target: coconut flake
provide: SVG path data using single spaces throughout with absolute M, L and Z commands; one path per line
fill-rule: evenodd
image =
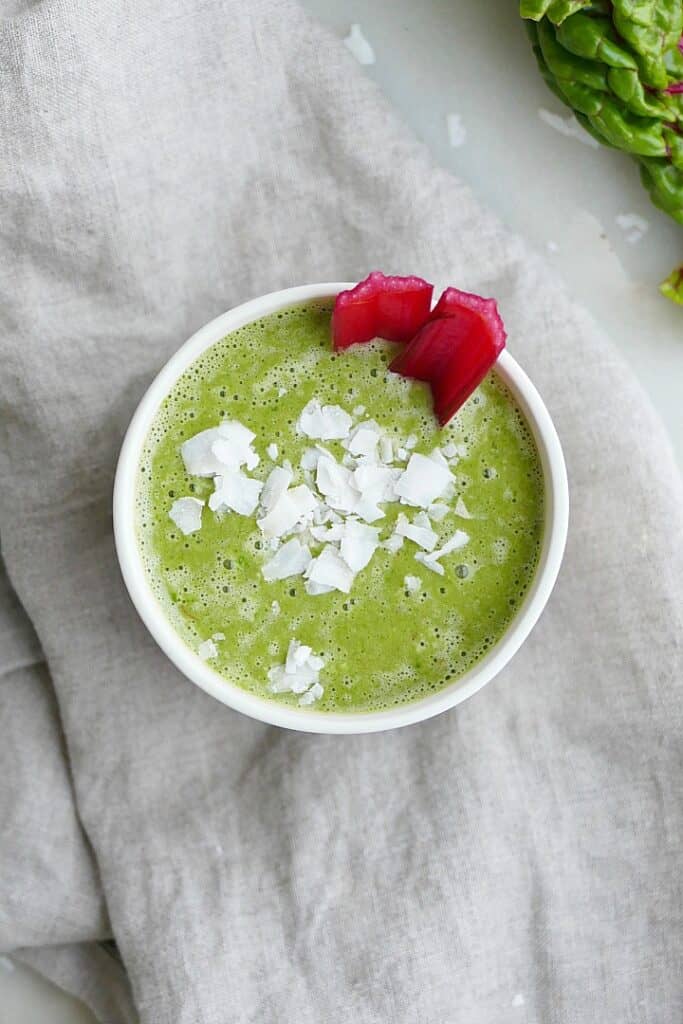
M 329 456 L 321 456 L 317 464 L 316 477 L 317 488 L 325 497 L 328 505 L 337 510 L 348 513 L 354 512 L 360 498 L 360 494 L 354 483 L 353 473 L 347 468 L 341 465 Z
M 333 592 L 336 588 L 330 585 L 322 584 L 307 580 L 305 586 L 306 593 L 310 596 L 319 596 Z
M 261 496 L 261 504 L 266 512 L 271 510 L 277 503 L 280 498 L 287 490 L 292 480 L 293 476 L 293 472 L 282 467 L 275 467 L 269 474 L 265 482 Z
M 442 547 L 427 554 L 420 552 L 416 553 L 415 558 L 428 568 L 440 575 L 444 575 L 445 571 L 439 560 L 446 555 L 465 546 L 470 539 L 468 534 L 461 530 L 457 530 L 452 536 Z
M 384 463 L 392 463 L 394 456 L 392 438 L 384 433 L 380 438 L 378 450 L 380 460 Z
M 395 532 L 400 536 L 406 537 L 413 541 L 427 551 L 432 551 L 436 544 L 438 537 L 436 533 L 430 527 L 428 518 L 424 515 L 421 520 L 419 515 L 411 525 L 405 515 L 402 512 L 398 517 Z
M 444 495 L 453 481 L 453 477 L 443 456 L 437 449 L 429 456 L 425 456 L 419 453 L 412 454 L 405 470 L 401 475 L 395 486 L 395 492 L 405 504 L 426 508 L 436 500 Z
M 318 503 L 316 497 L 305 483 L 280 494 L 265 516 L 257 520 L 257 524 L 265 537 L 281 537 L 296 527 L 303 529 L 310 523 Z
M 373 48 L 362 32 L 360 24 L 353 23 L 348 34 L 344 39 L 344 43 L 347 48 L 355 58 L 360 65 L 373 65 L 375 62 L 375 56 Z
M 211 444 L 211 453 L 218 462 L 221 468 L 238 469 L 245 465 L 250 470 L 256 467 L 260 460 L 258 455 L 253 449 L 252 444 L 255 434 L 238 421 L 227 421 L 220 424 L 217 430 L 219 435 Z
M 210 428 L 195 435 L 180 446 L 180 451 L 187 473 L 196 476 L 211 476 L 221 472 L 224 466 L 212 451 L 213 444 L 220 439 L 219 428 Z
M 247 476 L 239 470 L 226 470 L 223 475 L 216 475 L 215 480 L 215 489 L 209 498 L 208 504 L 212 511 L 231 510 L 243 516 L 251 516 L 255 512 L 263 486 L 261 482 Z
M 353 474 L 354 484 L 360 495 L 355 511 L 359 517 L 369 523 L 373 522 L 384 516 L 384 512 L 379 506 L 385 502 L 395 500 L 395 486 L 401 475 L 401 471 L 384 465 L 364 464 L 357 467 Z
M 344 524 L 340 548 L 341 557 L 355 574 L 367 566 L 379 545 L 379 529 L 354 520 L 350 519 Z
M 298 511 L 300 520 L 312 520 L 312 515 L 318 506 L 318 500 L 309 487 L 305 484 L 301 484 L 287 491 L 287 498 L 294 504 Z
M 440 522 L 445 518 L 449 511 L 449 507 L 441 502 L 437 502 L 430 505 L 427 511 L 430 518 L 436 522 Z
M 300 465 L 304 471 L 312 471 L 316 470 L 322 452 L 315 448 L 307 448 L 301 456 Z
M 382 546 L 391 553 L 394 554 L 401 549 L 404 543 L 404 537 L 396 533 L 394 533 L 383 542 Z
M 252 444 L 255 434 L 237 421 L 228 421 L 221 424 L 218 429 L 219 437 L 211 444 L 211 452 L 222 466 L 232 469 L 237 469 L 244 465 L 250 470 L 256 467 L 260 460 L 258 455 L 253 449 Z
M 279 616 L 281 610 L 281 606 L 277 600 L 273 600 L 271 606 L 271 612 L 275 617 Z
M 315 526 L 310 527 L 311 536 L 317 541 L 321 543 L 334 542 L 340 542 L 344 536 L 344 525 L 336 523 L 332 523 L 328 525 Z
M 406 575 L 404 578 L 404 584 L 405 588 L 409 593 L 413 593 L 420 589 L 421 585 L 421 580 L 419 577 L 412 575 Z
M 376 460 L 378 447 L 382 433 L 381 428 L 373 419 L 360 424 L 353 429 L 343 444 L 350 454 L 357 457 L 364 457 L 371 460 Z
M 271 443 L 267 446 L 266 451 L 268 456 L 273 462 L 278 458 L 279 450 L 277 443 Z
M 262 566 L 262 573 L 267 582 L 284 579 L 305 573 L 311 561 L 311 554 L 307 545 L 303 544 L 296 538 L 292 538 L 280 547 L 272 559 Z
M 296 674 L 298 670 L 307 662 L 309 657 L 312 653 L 312 647 L 301 644 L 293 638 L 288 649 L 285 666 L 285 672 L 288 674 Z
M 473 517 L 471 513 L 467 509 L 463 499 L 459 497 L 456 503 L 455 510 L 455 514 L 459 517 L 465 519 L 472 519 Z
M 292 639 L 289 645 L 284 665 L 273 666 L 268 672 L 269 688 L 271 692 L 276 693 L 290 692 L 296 694 L 312 694 L 311 698 L 304 703 L 310 703 L 321 697 L 324 691 L 319 682 L 319 675 L 324 665 L 324 660 L 313 654 L 311 647 L 299 643 L 296 639 Z
M 323 696 L 324 690 L 322 686 L 318 681 L 311 686 L 309 690 L 300 697 L 298 703 L 301 706 L 307 706 L 312 704 Z
M 286 672 L 284 666 L 274 666 L 268 672 L 269 690 L 274 693 L 279 693 L 290 692 L 296 694 L 304 693 L 310 686 L 316 677 L 314 673 L 306 667 L 303 667 L 297 675 L 290 674 Z
M 416 560 L 432 571 L 440 575 L 444 575 L 445 571 L 444 567 L 436 560 L 434 553 L 426 553 L 422 551 L 417 551 L 414 556 Z
M 219 652 L 216 644 L 213 639 L 208 639 L 199 644 L 198 650 L 198 654 L 201 659 L 206 661 L 217 657 Z
M 328 544 L 317 558 L 313 559 L 305 574 L 308 580 L 314 584 L 319 584 L 331 587 L 345 593 L 349 592 L 355 575 L 340 555 L 336 548 Z
M 449 540 L 440 548 L 432 553 L 434 558 L 440 558 L 448 554 L 465 546 L 469 541 L 469 535 L 464 531 L 460 530 L 456 530 Z
M 258 464 L 259 458 L 251 445 L 256 435 L 241 423 L 235 420 L 222 422 L 218 427 L 205 429 L 186 441 L 179 447 L 188 475 L 211 476 L 222 473 L 226 468 L 238 469 L 243 465 L 252 470 Z
M 297 430 L 310 438 L 324 440 L 342 439 L 347 437 L 352 426 L 352 417 L 340 407 L 335 405 L 321 406 L 317 399 L 312 399 L 303 409 L 297 422 Z
M 188 535 L 201 529 L 202 523 L 202 509 L 205 503 L 201 500 L 193 497 L 184 497 L 174 501 L 169 511 L 169 517 L 184 535 Z

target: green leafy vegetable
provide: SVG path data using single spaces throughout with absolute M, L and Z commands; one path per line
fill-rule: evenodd
M 683 266 L 675 270 L 671 274 L 662 284 L 660 288 L 663 295 L 678 304 L 683 305 Z
M 583 127 L 598 141 L 632 155 L 640 164 L 642 180 L 656 206 L 683 224 L 683 0 L 520 0 L 520 13 L 526 20 L 539 68 L 550 89 L 572 110 Z M 683 304 L 682 271 L 677 271 L 661 286 L 664 294 Z

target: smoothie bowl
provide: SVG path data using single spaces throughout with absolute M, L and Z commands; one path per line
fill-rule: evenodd
M 546 603 L 560 567 L 567 531 L 568 503 L 566 471 L 557 434 L 539 394 L 513 358 L 496 343 L 486 376 L 464 358 L 465 380 L 448 383 L 443 361 L 430 366 L 425 344 L 444 345 L 439 328 L 413 336 L 429 311 L 430 298 L 405 297 L 391 326 L 378 331 L 362 291 L 345 284 L 319 284 L 287 289 L 246 303 L 207 324 L 179 349 L 154 380 L 132 419 L 121 452 L 114 489 L 114 532 L 122 573 L 133 602 L 155 640 L 181 672 L 213 697 L 245 714 L 271 724 L 312 732 L 357 734 L 413 724 L 455 706 L 495 676 L 524 642 Z

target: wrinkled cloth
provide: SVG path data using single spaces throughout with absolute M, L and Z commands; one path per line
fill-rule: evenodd
M 142 1024 L 320 1024 L 497 1024 L 502 1020 L 560 1024 L 666 1024 L 683 1019 L 681 851 L 683 488 L 661 425 L 620 357 L 525 244 L 511 235 L 410 136 L 340 44 L 285 0 L 117 0 L 39 0 L 0 20 L 0 533 L 7 570 L 46 659 L 23 682 L 4 677 L 0 765 L 13 826 L 0 832 L 0 864 L 12 865 L 35 843 L 36 856 L 0 879 L 3 944 L 75 944 L 114 933 Z M 111 491 L 116 458 L 127 422 L 153 374 L 196 327 L 237 303 L 273 289 L 310 281 L 355 279 L 376 267 L 498 296 L 511 347 L 543 393 L 565 445 L 571 488 L 571 527 L 565 563 L 549 606 L 526 645 L 494 682 L 455 711 L 395 733 L 353 737 L 310 736 L 278 730 L 237 715 L 182 679 L 148 637 L 120 582 L 111 536 Z M 86 970 L 71 966 L 66 983 L 87 995 Z

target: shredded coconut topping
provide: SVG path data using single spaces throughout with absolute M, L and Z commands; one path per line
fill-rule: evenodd
M 219 652 L 213 637 L 200 643 L 198 649 L 198 655 L 203 660 L 209 660 L 217 657 Z
M 262 575 L 268 583 L 302 576 L 307 595 L 316 597 L 337 591 L 348 594 L 356 576 L 368 566 L 379 548 L 395 555 L 406 540 L 418 547 L 414 559 L 431 572 L 444 576 L 446 569 L 440 560 L 469 543 L 469 534 L 457 529 L 439 548 L 438 524 L 452 511 L 461 519 L 473 519 L 461 496 L 450 506 L 456 483 L 450 467 L 467 449 L 451 442 L 427 455 L 414 451 L 419 439 L 415 434 L 400 440 L 391 437 L 372 419 L 355 423 L 346 410 L 311 399 L 301 412 L 296 426 L 297 432 L 315 442 L 303 452 L 297 472 L 286 458 L 278 464 L 279 445 L 271 441 L 264 450 L 273 465 L 263 481 L 248 474 L 259 465 L 259 456 L 253 446 L 256 434 L 235 420 L 204 430 L 182 444 L 180 450 L 188 474 L 214 478 L 214 490 L 208 500 L 209 510 L 255 517 L 266 555 L 262 564 Z M 301 706 L 311 705 L 324 694 L 318 677 L 324 663 L 308 646 L 291 639 L 284 665 L 274 665 L 268 672 L 270 692 L 298 694 Z M 191 496 L 175 500 L 168 515 L 185 535 L 201 529 L 204 502 Z M 225 635 L 218 633 L 199 644 L 198 653 L 205 661 L 218 656 L 217 644 Z M 389 504 L 413 507 L 399 513 L 393 532 L 381 526 Z M 404 588 L 411 595 L 423 586 L 419 575 L 405 575 Z M 280 604 L 273 600 L 271 610 L 273 617 L 280 615 Z M 338 456 L 322 442 L 337 442 Z M 354 417 L 364 416 L 365 407 L 355 406 Z
M 205 502 L 193 497 L 184 497 L 174 501 L 169 511 L 169 517 L 181 531 L 184 535 L 188 535 L 201 529 L 202 521 L 202 509 Z
M 299 432 L 313 439 L 329 440 L 346 438 L 352 425 L 352 417 L 340 407 L 335 405 L 322 406 L 317 399 L 313 399 L 304 407 L 297 423 Z
M 319 681 L 319 675 L 324 666 L 324 659 L 313 654 L 311 647 L 300 643 L 295 639 L 291 639 L 284 664 L 274 666 L 268 671 L 269 689 L 274 693 L 292 693 L 302 695 L 299 704 L 304 706 L 311 704 L 322 697 L 324 690 Z

